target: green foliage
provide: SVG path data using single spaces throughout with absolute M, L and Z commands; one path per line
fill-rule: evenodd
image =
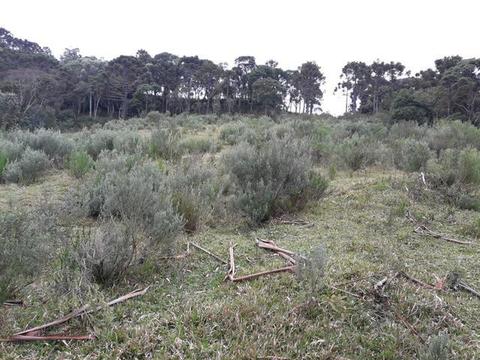
M 114 149 L 114 139 L 115 135 L 114 131 L 108 130 L 99 130 L 92 133 L 86 132 L 82 133 L 81 145 L 94 160 L 96 160 L 102 151 L 106 150 L 110 151 Z
M 184 227 L 187 232 L 193 232 L 199 229 L 201 225 L 207 222 L 210 218 L 217 200 L 220 192 L 220 188 L 218 184 L 216 171 L 206 164 L 202 163 L 202 159 L 194 158 L 191 160 L 185 161 L 175 167 L 169 174 L 168 179 L 169 185 L 172 190 L 174 207 L 184 220 Z
M 392 119 L 396 121 L 406 120 L 407 121 L 416 121 L 418 124 L 431 123 L 433 119 L 433 113 L 432 106 L 422 99 L 417 96 L 413 91 L 402 89 L 395 96 L 392 103 L 391 111 Z
M 73 217 L 84 216 L 91 216 L 103 220 L 112 218 L 125 224 L 132 232 L 132 236 L 128 237 L 134 242 L 133 247 L 139 251 L 146 251 L 145 245 L 162 248 L 172 253 L 174 245 L 173 241 L 183 226 L 183 220 L 177 213 L 172 200 L 172 194 L 167 182 L 166 175 L 161 172 L 158 167 L 151 163 L 142 164 L 133 157 L 129 156 L 112 154 L 100 156 L 94 173 L 72 193 L 68 199 L 68 207 Z M 145 246 L 138 246 L 142 242 Z
M 134 260 L 136 243 L 131 229 L 126 225 L 120 222 L 110 219 L 102 222 L 99 227 L 92 232 L 89 232 L 87 236 L 80 238 L 80 243 L 76 245 L 75 259 L 88 279 L 102 285 L 111 285 L 121 277 L 128 269 Z
M 183 138 L 179 141 L 178 146 L 180 153 L 198 154 L 203 153 L 212 152 L 216 152 L 216 147 L 214 143 L 210 138 L 202 136 L 188 136 Z
M 49 206 L 43 206 L 27 211 L 19 211 L 11 208 L 9 212 L 0 212 L 0 304 L 7 298 L 13 297 L 16 290 L 20 288 L 36 277 L 46 264 L 50 257 L 49 250 L 53 249 L 55 242 L 60 236 L 58 229 L 54 224 L 55 218 L 51 213 Z
M 307 195 L 312 188 L 310 173 L 312 162 L 310 153 L 307 144 L 303 141 L 288 137 L 281 139 L 273 138 L 258 148 L 248 144 L 244 143 L 235 146 L 223 156 L 222 161 L 225 171 L 230 176 L 235 188 L 235 205 L 254 223 L 259 223 L 267 220 L 273 216 L 288 211 L 293 211 L 302 207 L 308 199 Z M 315 188 L 324 186 L 316 180 Z
M 412 139 L 406 139 L 402 141 L 397 141 L 394 145 L 394 162 L 397 168 L 407 171 L 411 172 L 415 172 L 424 169 L 431 155 L 427 144 L 423 142 Z
M 313 298 L 317 297 L 324 284 L 324 278 L 328 259 L 326 249 L 324 246 L 318 246 L 306 257 L 300 256 L 297 257 L 297 264 L 296 271 L 297 277 L 306 289 L 308 294 Z
M 421 353 L 420 360 L 447 360 L 450 358 L 449 353 L 450 355 L 449 342 L 449 338 L 447 334 L 442 334 L 432 337 L 429 343 L 427 348 Z
M 11 182 L 29 184 L 35 182 L 48 168 L 50 164 L 49 160 L 46 154 L 42 151 L 33 150 L 29 148 L 27 148 L 20 159 L 8 164 L 3 175 L 6 181 Z
M 83 151 L 77 151 L 72 153 L 71 152 L 69 159 L 67 163 L 67 168 L 73 176 L 77 178 L 81 178 L 92 168 L 94 164 L 93 160 L 87 152 Z
M 375 144 L 365 136 L 359 136 L 355 133 L 351 138 L 347 139 L 341 143 L 338 147 L 338 154 L 345 165 L 350 169 L 354 171 L 359 170 L 374 163 L 376 159 L 375 156 Z
M 177 131 L 170 129 L 165 129 L 161 128 L 163 129 L 158 129 L 152 132 L 150 140 L 149 149 L 152 156 L 160 157 L 167 160 L 179 158 L 181 155 L 181 150 L 178 143 L 179 141 L 179 135 Z
M 0 179 L 8 163 L 8 158 L 4 153 L 0 152 Z
M 66 159 L 73 149 L 74 146 L 73 141 L 68 138 L 64 135 L 57 131 L 43 129 L 39 129 L 33 132 L 25 131 L 17 131 L 10 134 L 11 138 L 23 144 L 23 147 L 29 147 L 34 150 L 42 151 L 52 160 L 57 164 L 62 165 L 64 159 Z

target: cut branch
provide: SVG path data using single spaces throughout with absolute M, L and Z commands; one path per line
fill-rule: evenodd
M 27 335 L 31 333 L 35 333 L 41 330 L 44 330 L 48 328 L 62 324 L 74 318 L 75 318 L 92 313 L 101 309 L 101 306 L 89 310 L 89 305 L 86 305 L 60 318 L 48 323 L 38 326 L 24 330 L 13 335 L 13 336 L 22 335 Z M 146 289 L 140 290 L 135 290 L 129 293 L 111 301 L 106 306 L 112 306 L 125 301 L 132 298 L 143 295 L 148 291 L 149 287 L 144 288 Z
M 468 241 L 464 241 L 449 237 L 433 231 L 429 229 L 425 226 L 424 225 L 420 225 L 413 230 L 420 235 L 431 236 L 435 238 L 444 240 L 450 242 L 463 245 L 472 245 L 473 243 Z
M 260 272 L 256 273 L 242 276 L 231 279 L 230 280 L 234 282 L 238 282 L 250 280 L 255 279 L 262 276 L 278 273 L 285 272 L 293 272 L 295 268 L 295 266 L 288 266 L 286 267 L 281 268 Z
M 21 342 L 44 341 L 54 341 L 77 340 L 94 340 L 96 336 L 92 335 L 74 335 L 57 334 L 53 335 L 40 336 L 30 335 L 15 335 L 10 337 L 6 339 L 0 339 L 0 342 Z
M 435 288 L 434 286 L 417 279 L 409 275 L 402 271 L 397 274 L 401 276 L 402 276 L 414 283 L 420 286 L 425 288 L 434 290 Z
M 191 245 L 199 250 L 204 252 L 220 262 L 224 264 L 228 264 L 229 263 L 215 254 L 197 244 L 192 242 L 190 242 Z

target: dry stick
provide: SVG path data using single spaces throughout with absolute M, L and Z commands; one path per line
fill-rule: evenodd
M 434 232 L 423 225 L 418 226 L 420 227 L 415 228 L 415 232 L 422 235 L 429 235 L 435 238 L 444 240 L 450 242 L 463 245 L 472 245 L 473 243 L 471 242 L 458 240 L 438 233 Z
M 294 271 L 295 267 L 296 266 L 289 266 L 285 267 L 272 270 L 265 271 L 257 273 L 247 275 L 234 278 L 230 278 L 230 280 L 234 282 L 238 282 L 250 280 L 255 279 L 262 276 L 272 274 L 284 272 L 290 272 Z
M 480 298 L 480 293 L 478 292 L 474 289 L 469 286 L 465 283 L 464 282 L 460 282 L 459 284 L 458 282 L 458 287 L 459 287 L 466 291 L 471 293 L 479 298 Z
M 296 264 L 296 260 L 291 256 L 296 254 L 293 252 L 279 247 L 272 241 L 265 240 L 261 239 L 256 239 L 256 243 L 258 247 L 265 249 L 271 250 L 273 251 L 293 265 L 294 265 Z
M 10 337 L 6 339 L 0 339 L 0 342 L 12 342 L 35 341 L 53 341 L 76 340 L 94 340 L 96 336 L 92 335 L 72 335 L 59 334 L 55 335 L 40 336 L 28 335 L 15 335 Z
M 21 300 L 6 300 L 3 304 L 3 305 L 8 306 L 23 306 L 24 304 L 25 303 Z
M 60 318 L 48 323 L 19 332 L 13 335 L 13 336 L 29 334 L 30 333 L 35 332 L 46 329 L 50 327 L 62 324 L 74 318 L 89 314 L 102 308 L 101 306 L 94 309 L 88 310 L 90 305 L 86 305 Z M 145 289 L 141 290 L 135 290 L 129 293 L 111 301 L 106 306 L 112 306 L 119 303 L 127 300 L 134 297 L 140 296 L 145 294 L 150 287 L 146 287 Z
M 425 339 L 424 339 L 413 325 L 399 313 L 394 309 L 392 309 L 394 314 L 401 323 L 406 327 L 415 335 L 419 338 L 422 343 L 425 343 Z
M 429 284 L 415 278 L 409 275 L 402 271 L 397 274 L 400 275 L 413 282 L 416 284 L 421 286 L 425 288 L 434 290 L 435 288 L 435 287 Z
M 204 252 L 214 258 L 220 262 L 224 264 L 228 264 L 228 262 L 218 256 L 206 249 L 195 243 L 191 242 L 190 243 L 191 245 L 196 248 Z
M 233 281 L 234 281 L 235 269 L 234 257 L 234 253 L 233 250 L 236 245 L 237 244 L 233 245 L 230 245 L 229 250 L 229 268 L 226 276 L 224 280 L 230 279 L 228 280 Z

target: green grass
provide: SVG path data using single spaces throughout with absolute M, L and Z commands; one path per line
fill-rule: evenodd
M 480 289 L 480 268 L 478 264 L 478 246 L 462 246 L 415 234 L 412 225 L 402 214 L 408 209 L 419 218 L 428 219 L 428 228 L 461 238 L 466 225 L 477 223 L 478 216 L 472 211 L 458 209 L 430 201 L 416 202 L 405 188 L 406 177 L 399 172 L 384 172 L 371 169 L 349 175 L 339 172 L 331 182 L 325 198 L 307 208 L 299 217 L 313 223 L 313 227 L 270 223 L 255 230 L 235 225 L 218 224 L 184 239 L 183 244 L 193 240 L 227 260 L 229 243 L 236 243 L 235 256 L 238 276 L 281 266 L 285 263 L 273 254 L 255 247 L 255 237 L 273 240 L 280 246 L 305 255 L 322 244 L 327 249 L 328 261 L 323 289 L 315 293 L 302 286 L 293 274 L 281 274 L 236 284 L 223 281 L 227 268 L 194 248 L 186 259 L 150 261 L 138 266 L 117 286 L 92 292 L 92 301 L 101 303 L 139 287 L 151 285 L 147 295 L 98 312 L 85 319 L 72 321 L 67 326 L 52 332 L 94 333 L 98 339 L 86 342 L 19 344 L 0 343 L 1 358 L 75 358 L 242 359 L 407 359 L 423 357 L 431 340 L 440 333 L 448 332 L 452 359 L 473 359 L 480 351 L 479 323 L 480 300 L 462 292 L 437 292 L 421 288 L 401 278 L 392 279 L 383 291 L 388 301 L 373 295 L 373 284 L 400 270 L 429 283 L 455 269 L 473 288 Z M 80 305 L 73 294 L 60 298 L 53 296 L 40 281 L 25 288 L 20 293 L 28 306 L 0 309 L 0 337 L 52 320 Z M 401 322 L 396 313 L 406 319 L 426 342 L 425 344 Z M 28 192 L 17 194 L 20 202 L 26 193 L 32 202 L 37 198 Z M 361 300 L 335 288 L 361 295 Z

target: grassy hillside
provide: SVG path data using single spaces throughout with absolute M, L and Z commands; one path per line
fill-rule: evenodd
M 12 228 L 21 221 L 31 224 L 21 234 L 2 231 L 4 249 L 14 237 L 23 255 L 18 258 L 33 265 L 35 257 L 20 246 L 29 235 L 37 244 L 29 245 L 44 256 L 33 274 L 21 264 L 4 293 L 10 299 L 21 299 L 25 305 L 0 307 L 0 338 L 51 321 L 85 304 L 100 305 L 138 288 L 150 287 L 145 295 L 100 310 L 44 333 L 95 334 L 96 340 L 23 343 L 0 343 L 1 358 L 49 358 L 308 359 L 411 359 L 475 358 L 480 349 L 478 318 L 480 299 L 460 288 L 450 287 L 445 278 L 453 273 L 472 288 L 480 289 L 478 260 L 480 217 L 476 210 L 480 169 L 478 129 L 459 123 L 441 123 L 432 128 L 403 124 L 391 126 L 378 119 L 285 118 L 276 123 L 268 119 L 196 117 L 180 117 L 172 119 L 141 119 L 128 123 L 110 123 L 105 128 L 59 135 L 72 149 L 55 159 L 55 151 L 48 155 L 50 165 L 33 181 L 14 183 L 8 179 L 0 185 L 2 221 Z M 122 156 L 133 156 L 132 171 L 152 163 L 166 179 L 158 185 L 166 198 L 171 195 L 175 213 L 167 219 L 182 219 L 172 236 L 150 232 L 145 224 L 139 225 L 138 252 L 125 270 L 107 282 L 99 281 L 90 268 L 80 266 L 91 258 L 71 244 L 97 245 L 103 239 L 94 231 L 107 221 L 113 234 L 119 223 L 137 227 L 138 218 L 119 206 L 107 216 L 105 203 L 97 216 L 88 215 L 79 204 L 85 194 L 106 172 L 121 180 L 125 174 L 113 164 L 132 164 L 120 161 Z M 251 188 L 235 182 L 239 163 L 243 172 L 251 171 L 249 151 L 265 160 L 263 167 L 272 167 L 277 178 L 288 168 L 313 171 L 301 194 L 280 186 L 283 196 L 276 199 L 271 212 L 257 220 L 260 207 L 248 195 Z M 255 245 L 256 238 L 274 241 L 277 245 L 296 253 L 297 271 L 263 276 L 254 280 L 235 283 L 223 280 L 229 267 L 191 246 L 188 255 L 177 258 L 193 241 L 228 261 L 230 246 L 234 245 L 237 276 L 283 267 L 286 260 Z M 93 164 L 77 179 L 72 171 L 71 152 L 88 152 Z M 307 146 L 309 151 L 290 164 L 277 161 L 293 161 L 277 147 L 276 139 L 291 139 L 282 146 Z M 33 145 L 41 143 L 20 134 L 4 134 L 0 150 L 14 147 L 17 140 Z M 108 159 L 92 145 L 100 136 L 113 138 Z M 460 244 L 420 233 L 421 227 L 472 244 Z M 253 197 L 256 202 L 269 191 L 266 174 Z M 194 159 L 196 176 L 186 170 L 189 159 Z M 166 240 L 154 247 L 149 240 L 153 235 Z M 438 288 L 432 289 L 408 279 L 404 274 Z M 106 183 L 103 194 L 123 182 Z M 158 141 L 162 128 L 171 132 Z M 298 178 L 294 185 L 301 186 L 308 180 Z M 17 222 L 4 220 L 16 213 Z M 191 186 L 179 187 L 185 178 Z M 139 170 L 135 176 L 149 176 Z

